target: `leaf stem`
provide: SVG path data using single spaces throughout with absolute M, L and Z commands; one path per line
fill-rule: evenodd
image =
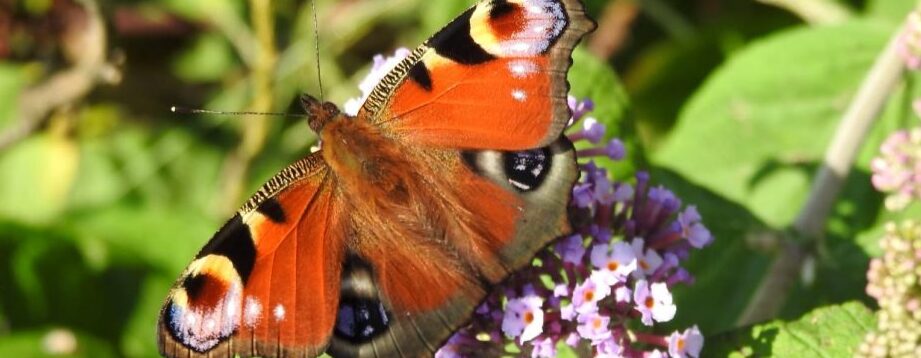
M 796 282 L 810 247 L 822 247 L 825 229 L 829 215 L 871 127 L 877 118 L 891 92 L 902 77 L 904 66 L 897 52 L 899 37 L 904 26 L 900 26 L 875 61 L 843 116 L 813 183 L 809 197 L 792 225 L 793 236 L 803 237 L 811 240 L 804 243 L 786 238 L 767 275 L 758 288 L 737 323 L 745 325 L 770 319 L 782 308 L 786 298 Z

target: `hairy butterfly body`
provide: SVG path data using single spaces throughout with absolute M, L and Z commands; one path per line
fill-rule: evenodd
M 336 356 L 431 356 L 454 330 L 463 325 L 489 288 L 529 262 L 538 249 L 570 229 L 565 208 L 578 173 L 571 144 L 560 134 L 570 116 L 566 101 L 571 51 L 581 37 L 595 27 L 578 0 L 488 0 L 473 6 L 414 51 L 381 80 L 355 117 L 341 114 L 334 105 L 303 97 L 311 128 L 323 139 L 323 149 L 299 160 L 273 177 L 219 230 L 185 270 L 166 299 L 158 325 L 160 354 L 171 357 L 289 356 L 311 357 L 326 353 Z

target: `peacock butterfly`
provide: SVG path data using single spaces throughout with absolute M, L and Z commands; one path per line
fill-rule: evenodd
M 561 134 L 570 116 L 566 98 L 569 86 L 566 78 L 574 45 L 595 26 L 578 0 L 486 0 L 471 7 L 407 56 L 381 80 L 354 117 L 342 114 L 335 105 L 302 96 L 310 127 L 323 139 L 323 148 L 288 166 L 265 183 L 214 236 L 179 277 L 162 308 L 158 325 L 159 353 L 168 357 L 257 356 L 416 356 L 433 354 L 452 332 L 464 324 L 489 289 L 526 264 L 549 241 L 570 231 L 565 207 L 578 172 L 572 146 Z

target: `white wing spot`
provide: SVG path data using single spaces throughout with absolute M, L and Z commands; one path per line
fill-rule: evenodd
M 247 297 L 244 314 L 244 323 L 250 327 L 254 327 L 260 318 L 261 316 L 262 307 L 258 300 L 252 297 Z
M 524 42 L 518 42 L 513 44 L 512 43 L 511 49 L 516 52 L 519 53 L 528 53 L 531 47 L 530 45 Z
M 524 90 L 518 89 L 514 89 L 511 93 L 512 97 L 516 100 L 520 102 L 522 102 L 526 100 L 527 96 L 526 92 Z
M 514 186 L 522 190 L 524 190 L 526 191 L 531 189 L 531 187 L 527 185 L 516 181 L 511 179 L 508 179 L 509 183 Z
M 280 321 L 284 319 L 285 314 L 285 310 L 282 304 L 278 304 L 273 311 L 273 314 L 276 320 L 276 321 Z
M 237 295 L 233 295 L 227 300 L 225 308 L 225 315 L 231 320 L 236 320 L 238 317 L 240 303 L 240 299 Z
M 197 322 L 197 315 L 191 311 L 186 313 L 186 324 L 189 326 L 194 326 Z
M 533 73 L 537 72 L 537 65 L 530 61 L 526 60 L 514 60 L 509 63 L 509 70 L 514 77 L 519 79 L 524 78 Z

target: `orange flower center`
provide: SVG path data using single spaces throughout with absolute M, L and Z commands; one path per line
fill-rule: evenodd
M 525 313 L 523 318 L 525 323 L 528 324 L 532 323 L 534 319 L 534 315 L 531 311 Z
M 677 347 L 679 351 L 683 351 L 685 348 L 685 339 L 681 338 L 679 338 L 677 342 Z
M 601 328 L 602 324 L 602 320 L 599 318 L 595 318 L 592 323 L 592 324 L 595 329 L 597 329 Z
M 645 260 L 640 260 L 639 263 L 640 267 L 644 270 L 648 270 L 650 266 L 649 265 Z
M 647 308 L 652 308 L 654 305 L 654 301 L 652 297 L 651 296 L 646 298 L 644 303 Z
M 586 290 L 583 296 L 586 301 L 592 301 L 594 297 L 594 292 L 591 290 Z
M 619 266 L 618 262 L 614 261 L 609 261 L 607 265 L 607 268 L 611 271 L 615 271 Z

